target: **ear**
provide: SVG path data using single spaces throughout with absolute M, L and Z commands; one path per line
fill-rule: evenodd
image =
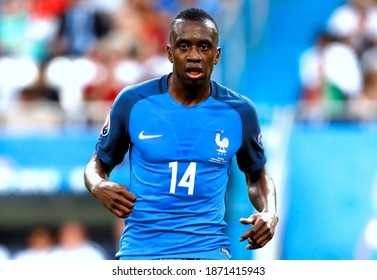
M 173 60 L 171 46 L 169 45 L 167 45 L 167 55 L 170 62 L 173 63 Z
M 214 64 L 217 65 L 219 61 L 221 53 L 221 48 L 219 47 L 218 46 L 215 58 Z

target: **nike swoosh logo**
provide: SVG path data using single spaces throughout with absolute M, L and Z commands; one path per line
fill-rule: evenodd
M 161 137 L 164 135 L 144 135 L 144 131 L 141 131 L 138 137 L 140 138 L 138 139 L 142 139 L 140 140 L 155 138 Z

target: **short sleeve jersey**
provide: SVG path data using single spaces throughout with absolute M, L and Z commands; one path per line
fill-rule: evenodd
M 258 117 L 254 104 L 248 99 L 211 80 L 211 96 L 204 101 L 192 107 L 183 106 L 171 97 L 167 89 L 168 75 L 136 85 L 124 88 L 116 98 L 100 134 L 96 147 L 96 153 L 105 164 L 116 165 L 122 162 L 126 153 L 130 153 L 130 184 L 127 188 L 137 197 L 132 215 L 125 220 L 126 226 L 120 241 L 120 249 L 116 256 L 126 259 L 197 258 L 221 259 L 224 252 L 229 252 L 229 239 L 224 232 L 227 226 L 224 220 L 225 210 L 225 196 L 232 158 L 236 156 L 239 169 L 244 172 L 252 172 L 264 167 L 266 159 L 261 139 L 261 131 Z

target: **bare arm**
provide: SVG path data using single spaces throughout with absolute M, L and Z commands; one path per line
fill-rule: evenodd
M 258 212 L 267 211 L 277 212 L 276 206 L 276 191 L 274 183 L 271 177 L 267 172 L 265 167 L 264 167 L 254 174 L 245 174 L 248 188 L 248 195 L 251 202 Z
M 93 192 L 91 191 L 98 185 L 100 181 L 109 179 L 110 174 L 114 167 L 112 167 L 104 165 L 95 153 L 90 160 L 87 165 L 85 169 L 84 174 L 85 185 L 89 192 Z
M 277 213 L 276 190 L 273 180 L 264 167 L 257 172 L 250 174 L 245 174 L 248 188 L 248 195 L 252 204 L 259 213 L 250 215 L 248 218 L 241 218 L 240 222 L 244 224 L 251 224 L 253 225 L 246 233 L 241 236 L 240 241 L 248 240 L 249 244 L 246 249 L 257 249 L 263 247 L 274 237 L 275 229 L 279 219 Z
M 94 154 L 86 166 L 84 173 L 84 179 L 86 188 L 110 211 L 120 218 L 126 218 L 132 213 L 134 205 L 136 199 L 135 195 L 128 191 L 127 187 L 121 184 L 109 181 L 110 174 L 114 167 L 105 165 L 99 158 L 95 152 Z

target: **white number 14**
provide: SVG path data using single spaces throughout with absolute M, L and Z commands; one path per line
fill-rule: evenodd
M 169 166 L 172 170 L 172 174 L 170 188 L 170 193 L 175 193 L 176 191 L 176 186 L 189 188 L 188 189 L 188 195 L 193 195 L 194 189 L 196 170 L 196 162 L 191 162 L 187 168 L 177 186 L 178 161 L 174 161 L 176 162 L 171 162 L 170 161 Z

